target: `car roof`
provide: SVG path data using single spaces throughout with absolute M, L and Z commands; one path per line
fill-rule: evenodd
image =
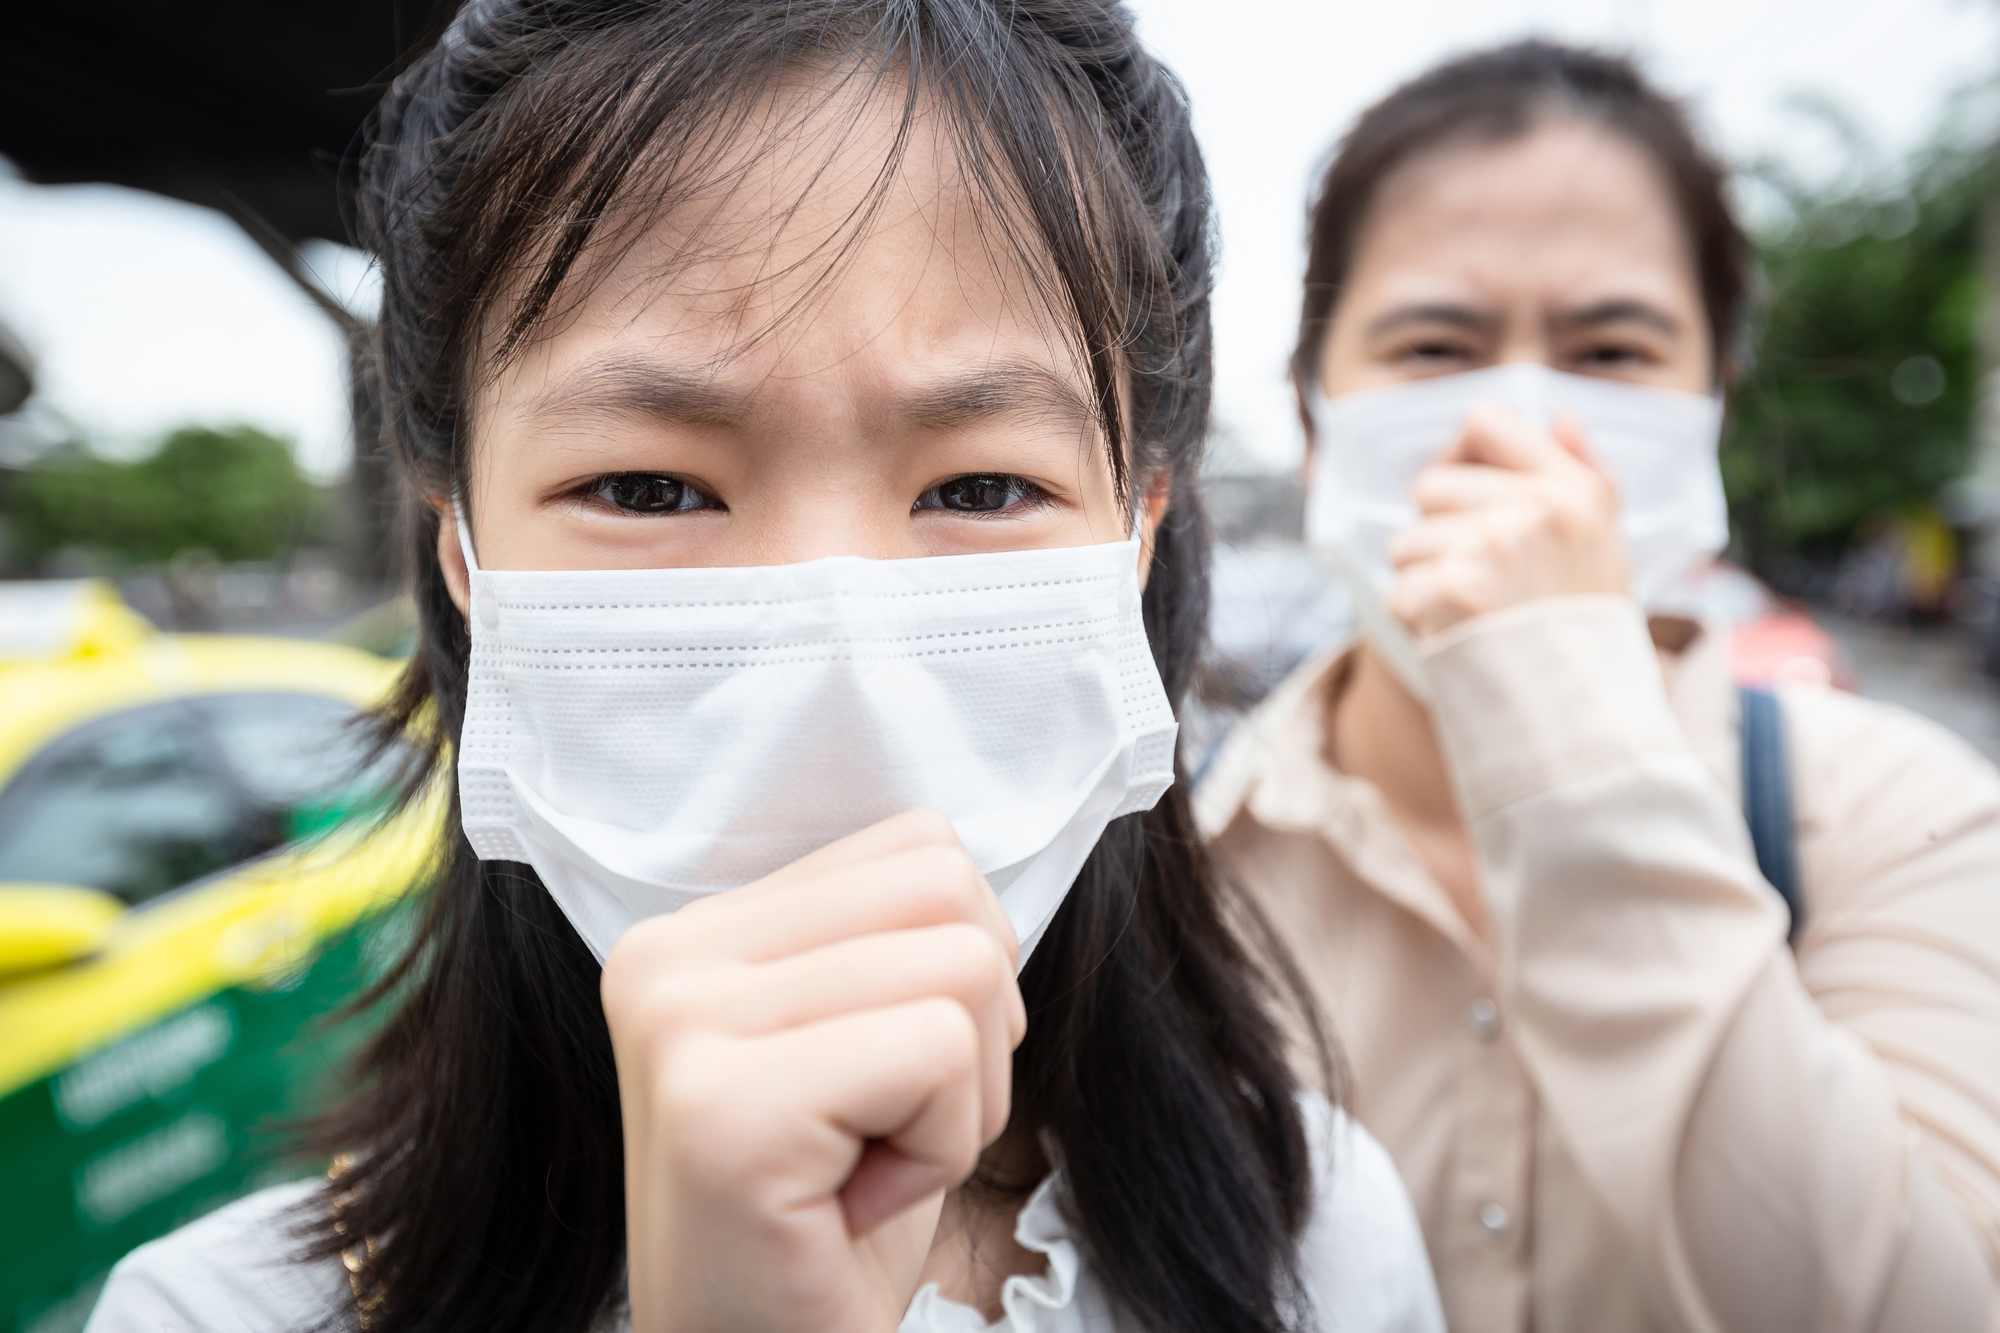
M 39 589 L 43 605 L 11 597 L 23 585 L 0 585 L 0 786 L 52 739 L 89 720 L 127 709 L 180 697 L 249 692 L 309 694 L 340 699 L 360 708 L 381 700 L 401 665 L 353 647 L 309 640 L 258 636 L 161 633 L 115 598 L 108 585 L 80 581 L 60 591 L 72 597 L 67 633 L 44 632 L 44 623 L 33 623 L 6 643 L 8 628 L 19 629 L 35 617 L 6 614 L 23 606 L 38 614 L 61 595 L 56 588 Z

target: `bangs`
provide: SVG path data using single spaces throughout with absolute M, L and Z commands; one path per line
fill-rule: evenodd
M 868 186 L 841 220 L 754 284 L 762 292 L 783 284 L 788 292 L 737 344 L 742 349 L 803 317 L 880 215 L 915 134 L 937 133 L 973 206 L 985 257 L 1015 270 L 1087 374 L 1120 494 L 1131 488 L 1119 385 L 1137 329 L 1172 308 L 1172 264 L 1129 170 L 1104 170 L 1121 159 L 1095 90 L 1068 63 L 1027 48 L 1050 39 L 1037 28 L 1009 27 L 998 9 L 794 0 L 778 21 L 742 5 L 635 6 L 611 23 L 544 40 L 440 153 L 431 145 L 427 170 L 452 179 L 410 180 L 399 196 L 429 209 L 428 224 L 455 239 L 435 252 L 450 271 L 430 274 L 433 306 L 457 332 L 432 344 L 454 364 L 430 366 L 431 378 L 453 383 L 458 404 L 566 314 L 642 240 L 666 242 L 657 270 L 662 280 L 714 256 L 770 251 L 873 110 L 896 108 L 893 127 Z M 724 216 L 749 174 L 781 154 L 803 186 L 749 223 Z M 726 13 L 736 31 L 717 39 L 718 13 Z M 462 479 L 464 440 L 454 450 Z

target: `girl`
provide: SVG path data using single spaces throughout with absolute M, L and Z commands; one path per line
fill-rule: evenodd
M 1171 711 L 1192 667 L 1204 608 L 1203 521 L 1193 483 L 1208 405 L 1208 195 L 1179 86 L 1138 47 L 1123 9 L 1093 0 L 534 0 L 473 4 L 385 99 L 363 169 L 365 223 L 386 278 L 380 361 L 399 456 L 424 515 L 416 550 L 423 643 L 388 725 L 453 741 L 458 815 L 420 937 L 388 991 L 402 1004 L 362 1061 L 363 1080 L 323 1137 L 348 1156 L 328 1183 L 269 1190 L 136 1253 L 114 1273 L 92 1327 L 421 1330 L 812 1330 L 1440 1328 L 1421 1241 L 1384 1155 L 1292 1079 L 1173 780 Z
M 1772 786 L 1793 805 L 1766 842 L 1775 879 L 1794 853 L 1800 904 L 1793 952 L 1783 902 L 1761 878 L 1740 806 L 1744 748 L 1722 633 L 1669 614 L 1676 581 L 1727 537 L 1716 453 L 1722 395 L 1736 370 L 1747 260 L 1715 167 L 1677 110 L 1620 60 L 1532 42 L 1477 55 L 1423 75 L 1364 114 L 1327 170 L 1316 199 L 1295 377 L 1314 440 L 1309 533 L 1345 566 L 1368 628 L 1361 647 L 1301 668 L 1219 759 L 1200 797 L 1201 820 L 1298 955 L 1350 1054 L 1356 1115 L 1384 1140 L 1415 1195 L 1454 1329 L 1986 1329 L 2000 1306 L 2000 779 L 1962 743 L 1896 710 L 1822 689 L 1745 697 L 1745 723 L 1780 721 L 1791 761 Z

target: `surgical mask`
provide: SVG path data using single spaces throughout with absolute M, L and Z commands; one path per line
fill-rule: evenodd
M 1511 407 L 1537 426 L 1549 427 L 1564 414 L 1580 420 L 1589 448 L 1618 482 L 1620 522 L 1633 572 L 1632 593 L 1643 606 L 1658 607 L 1699 563 L 1718 554 L 1728 542 L 1727 513 L 1717 455 L 1723 407 L 1718 397 L 1642 387 L 1557 372 L 1537 363 L 1513 364 L 1315 401 L 1315 455 L 1306 511 L 1306 541 L 1326 554 L 1351 591 L 1360 628 L 1417 698 L 1430 698 L 1419 655 L 1408 631 L 1387 612 L 1381 599 L 1396 575 L 1387 550 L 1391 537 L 1420 520 L 1410 493 L 1419 473 L 1457 440 L 1472 409 L 1491 402 Z
M 902 811 L 925 806 L 945 814 L 1012 920 L 1025 962 L 1109 821 L 1152 808 L 1172 782 L 1176 724 L 1144 633 L 1137 580 L 1139 542 L 891 561 L 842 556 L 789 565 L 564 572 L 479 570 L 462 517 L 458 526 L 471 579 L 471 663 L 458 766 L 464 833 L 481 859 L 529 862 L 599 960 L 633 922 L 757 880 L 840 838 Z

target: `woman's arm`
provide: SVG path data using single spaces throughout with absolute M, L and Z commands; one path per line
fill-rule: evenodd
M 1784 909 L 1756 872 L 1739 811 L 1688 750 L 1669 705 L 1641 614 L 1627 598 L 1586 596 L 1545 598 L 1458 623 L 1422 644 L 1439 726 L 1493 916 L 1507 1022 L 1546 1108 L 1603 1204 L 1621 1221 L 1675 1325 L 1693 1329 L 1987 1329 L 1996 1309 L 1990 1161 L 1977 1171 L 1944 1169 L 1954 1153 L 1992 1151 L 2000 1047 L 2000 814 L 1985 771 L 1961 764 L 1933 777 L 1962 794 L 1988 783 L 1988 802 L 1900 860 L 1878 844 L 1885 831 L 1859 820 L 1848 835 L 1850 860 L 1873 853 L 1882 872 L 1855 904 L 1814 923 L 1804 962 L 1851 981 L 1822 1012 L 1786 949 Z

